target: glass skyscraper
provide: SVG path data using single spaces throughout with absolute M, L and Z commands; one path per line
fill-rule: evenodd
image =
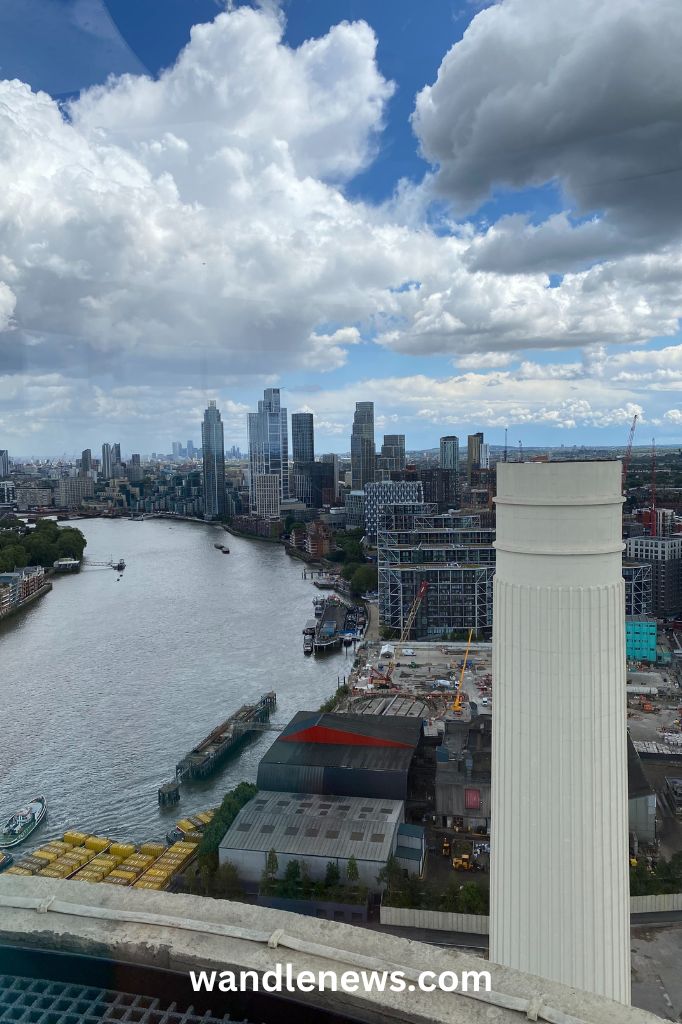
M 216 406 L 216 402 L 211 400 L 205 412 L 202 427 L 203 472 L 204 484 L 204 518 L 209 520 L 225 516 L 226 504 L 224 450 L 224 432 L 220 413 Z
M 351 439 L 351 484 L 352 490 L 362 490 L 366 483 L 375 481 L 375 464 L 376 454 L 374 438 L 374 402 L 357 402 L 354 417 Z
M 292 430 L 292 458 L 295 466 L 301 464 L 314 462 L 314 437 L 313 414 L 305 412 L 293 413 L 291 418 Z
M 289 461 L 287 409 L 280 406 L 280 388 L 272 388 L 264 390 L 264 398 L 258 402 L 258 412 L 248 413 L 248 431 L 251 511 L 259 515 L 274 516 L 273 494 L 277 491 L 281 502 L 289 497 Z M 266 481 L 264 477 L 272 478 Z

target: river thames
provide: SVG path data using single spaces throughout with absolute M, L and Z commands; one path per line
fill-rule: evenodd
M 0 817 L 4 818 L 38 792 L 48 799 L 48 819 L 21 849 L 22 853 L 69 828 L 135 841 L 162 837 L 179 817 L 218 804 L 224 792 L 241 780 L 255 781 L 258 761 L 277 733 L 263 732 L 207 782 L 183 786 L 180 804 L 163 812 L 157 805 L 157 786 L 173 777 L 177 760 L 238 707 L 273 688 L 279 703 L 272 722 L 283 726 L 297 710 L 316 710 L 351 668 L 351 655 L 340 652 L 318 659 L 302 654 L 302 628 L 313 612 L 312 600 L 319 591 L 301 577 L 303 564 L 285 554 L 283 546 L 233 537 L 217 527 L 197 523 L 161 520 L 132 521 L 95 519 L 73 523 L 87 536 L 86 561 L 80 574 L 55 578 L 53 591 L 0 627 L 0 688 L 2 695 L 0 754 Z M 124 574 L 87 564 L 113 558 L 127 561 Z M 217 541 L 230 546 L 226 556 L 213 546 Z

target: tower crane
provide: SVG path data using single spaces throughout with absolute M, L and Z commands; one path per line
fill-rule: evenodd
M 461 671 L 451 710 L 458 714 L 462 712 L 462 692 L 465 672 L 474 630 L 472 626 L 469 631 L 468 639 L 462 664 Z
M 411 606 L 403 625 L 399 639 L 395 650 L 399 653 L 398 648 L 408 639 L 418 611 L 421 604 L 428 590 L 430 585 L 428 581 L 424 580 L 420 583 L 417 594 Z M 370 682 L 379 679 L 387 683 L 391 682 L 392 673 L 395 666 L 395 657 L 393 657 L 390 662 L 387 669 L 383 674 L 373 668 L 370 677 Z
M 622 490 L 625 491 L 626 487 L 626 480 L 632 453 L 633 441 L 638 418 L 638 414 L 634 414 L 630 429 L 622 465 Z

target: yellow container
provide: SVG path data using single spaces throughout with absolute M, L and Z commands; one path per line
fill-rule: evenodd
M 86 838 L 84 843 L 85 847 L 96 852 L 102 852 L 110 846 L 110 840 L 105 838 L 91 835 Z
M 51 863 L 57 860 L 60 855 L 54 851 L 45 848 L 41 848 L 35 851 L 34 856 L 43 860 Z
M 121 843 L 115 842 L 111 844 L 108 852 L 112 855 L 119 857 L 124 860 L 132 855 L 137 851 L 134 845 L 130 843 Z
M 109 873 L 108 877 L 114 877 L 119 878 L 126 879 L 130 882 L 134 881 L 138 877 L 140 873 L 134 870 L 126 871 L 121 869 L 117 869 Z
M 63 877 L 59 872 L 59 871 L 51 867 L 47 867 L 38 872 L 38 875 L 45 877 L 55 878 L 59 878 Z
M 140 853 L 154 857 L 159 857 L 167 848 L 165 844 L 156 842 L 150 842 L 143 844 L 140 848 Z
M 112 872 L 106 877 L 102 880 L 102 884 L 112 884 L 122 886 L 130 886 L 131 882 L 129 879 L 117 876 Z
M 18 865 L 13 865 L 8 868 L 5 873 L 9 874 L 25 876 L 31 876 L 33 873 L 33 871 L 27 868 L 22 867 Z
M 153 890 L 157 891 L 163 889 L 163 883 L 160 881 L 148 880 L 143 878 L 134 883 L 132 887 L 137 888 Z
M 200 812 L 195 816 L 205 825 L 209 824 L 213 816 L 211 812 Z
M 100 867 L 107 867 L 111 869 L 119 865 L 119 858 L 113 857 L 107 854 L 97 854 L 91 862 L 91 864 Z
M 71 830 L 64 833 L 63 838 L 66 843 L 72 846 L 82 846 L 85 842 L 87 838 L 87 834 L 73 830 Z

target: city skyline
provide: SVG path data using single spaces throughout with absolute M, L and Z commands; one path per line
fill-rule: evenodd
M 413 448 L 430 447 L 434 434 L 483 432 L 499 444 L 507 425 L 511 444 L 620 444 L 636 411 L 640 430 L 666 444 L 680 441 L 682 376 L 679 172 L 675 168 L 680 115 L 670 116 L 667 98 L 678 89 L 677 48 L 666 43 L 679 28 L 672 0 L 646 10 L 637 0 L 606 6 L 588 34 L 583 27 L 594 14 L 592 4 L 509 0 L 502 4 L 434 5 L 417 15 L 406 1 L 369 7 L 364 21 L 349 0 L 319 7 L 294 0 L 285 9 L 181 5 L 132 44 L 120 19 L 111 21 L 112 49 L 98 49 L 86 32 L 27 61 L 19 24 L 9 14 L 0 46 L 4 74 L 2 135 L 0 216 L 8 221 L 0 279 L 0 444 L 22 455 L 79 450 L 97 431 L 130 449 L 154 450 L 169 432 L 188 437 L 210 399 L 222 408 L 226 437 L 245 447 L 244 415 L 265 387 L 280 387 L 290 410 L 315 413 L 319 450 L 342 451 L 356 401 L 375 402 L 377 434 L 400 428 Z M 261 52 L 264 71 L 278 89 L 258 90 L 247 57 Z M 97 184 L 96 200 L 73 183 L 76 164 Z M 637 113 L 643 102 L 652 142 L 642 147 Z M 518 101 L 514 68 L 521 66 L 530 106 Z M 17 231 L 12 204 L 19 179 L 24 213 Z M 230 143 L 235 172 L 217 172 Z M 495 59 L 511 46 L 514 60 Z M 192 18 L 205 20 L 190 37 Z M 624 17 L 633 32 L 618 32 Z

